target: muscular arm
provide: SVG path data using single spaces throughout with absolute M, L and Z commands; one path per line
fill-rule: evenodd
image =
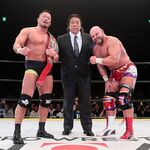
M 95 56 L 98 56 L 96 55 L 90 58 L 92 59 L 90 60 L 92 64 L 96 64 L 95 63 L 104 65 L 108 67 L 116 66 L 119 63 L 121 54 L 121 46 L 120 41 L 116 38 L 110 38 L 109 40 L 108 38 L 108 42 L 107 40 L 105 44 L 105 49 L 103 48 L 101 48 L 101 52 L 104 53 L 105 53 L 106 56 L 102 57 L 100 56 L 96 58 Z M 95 51 L 100 51 L 96 48 L 99 46 L 95 46 L 95 48 L 93 50 L 95 49 Z
M 51 35 L 50 34 L 51 39 L 50 44 L 51 49 L 52 47 L 58 54 L 59 50 L 58 45 L 56 39 Z
M 120 41 L 119 43 L 118 39 L 114 38 L 113 39 L 109 39 L 108 44 L 108 56 L 104 58 L 102 58 L 102 64 L 108 66 L 112 66 L 118 63 L 120 59 L 121 52 Z
M 109 80 L 108 79 L 107 71 L 104 65 L 98 64 L 97 63 L 98 70 L 100 75 L 101 75 L 104 80 L 105 81 Z M 96 57 L 100 57 L 100 54 L 97 48 L 96 47 L 93 49 L 93 53 Z
M 108 79 L 108 77 L 106 69 L 103 65 L 97 64 L 98 70 L 100 74 L 104 80 L 105 81 L 109 80 Z
M 53 56 L 53 61 L 54 63 L 58 62 L 59 58 L 58 52 L 59 52 L 58 44 L 57 43 L 55 39 L 53 42 L 53 47 L 56 53 L 54 57 Z
M 27 41 L 28 34 L 28 30 L 29 29 L 26 28 L 22 29 L 17 37 L 16 36 L 15 42 L 13 46 L 13 50 L 17 53 L 19 52 L 17 50 L 20 48 L 24 47 L 25 42 Z
M 50 41 L 47 51 L 46 49 L 46 54 L 49 56 L 53 57 L 53 61 L 54 63 L 58 62 L 59 58 L 58 52 L 59 52 L 58 44 L 57 43 L 55 38 L 51 35 L 50 36 Z

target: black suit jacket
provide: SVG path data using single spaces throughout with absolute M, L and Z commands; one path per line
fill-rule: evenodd
M 90 66 L 89 59 L 92 53 L 92 40 L 88 33 L 81 33 L 82 39 L 82 45 L 81 50 L 79 56 L 80 57 L 76 57 L 75 53 L 72 46 L 70 37 L 69 33 L 66 33 L 65 35 L 59 36 L 57 40 L 59 48 L 59 52 L 60 60 L 62 61 L 61 68 L 61 79 L 64 84 L 67 83 L 72 83 L 73 81 L 74 80 L 79 77 L 90 77 L 91 73 L 90 72 Z

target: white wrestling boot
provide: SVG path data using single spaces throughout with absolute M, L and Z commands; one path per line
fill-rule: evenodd
M 97 136 L 105 137 L 106 136 L 114 136 L 116 134 L 115 123 L 115 116 L 108 116 L 107 119 L 107 127 L 98 135 Z

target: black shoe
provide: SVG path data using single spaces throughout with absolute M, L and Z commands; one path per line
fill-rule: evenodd
M 55 137 L 53 135 L 48 133 L 45 131 L 38 131 L 37 133 L 37 137 L 47 138 L 52 139 Z
M 23 138 L 21 138 L 20 133 L 16 134 L 18 133 L 14 133 L 13 138 L 13 143 L 16 144 L 24 144 Z
M 64 130 L 62 133 L 62 135 L 69 135 L 71 132 L 71 130 Z
M 84 130 L 84 132 L 82 132 L 88 136 L 94 136 L 94 133 L 90 130 Z

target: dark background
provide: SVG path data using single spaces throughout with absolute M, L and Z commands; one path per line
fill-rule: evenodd
M 0 1 L 0 17 L 4 16 L 7 17 L 7 21 L 3 23 L 1 18 L 0 23 L 0 60 L 8 60 L 23 61 L 24 57 L 20 55 L 17 55 L 13 52 L 12 47 L 15 39 L 17 35 L 22 28 L 32 26 L 36 26 L 36 20 L 40 11 L 44 9 L 50 9 L 52 16 L 52 25 L 49 31 L 57 38 L 57 36 L 66 33 L 66 24 L 68 16 L 72 13 L 79 13 L 83 20 L 83 25 L 85 32 L 89 32 L 90 28 L 95 25 L 99 25 L 104 30 L 107 35 L 112 35 L 118 37 L 122 41 L 124 46 L 132 61 L 137 62 L 141 62 L 150 61 L 149 51 L 150 35 L 150 0 L 7 0 L 3 1 Z M 5 63 L 1 61 L 0 66 L 1 69 L 0 74 L 0 78 L 5 79 L 17 79 L 22 80 L 24 72 L 24 63 Z M 21 86 L 21 82 L 12 82 L 0 81 L 0 97 L 19 97 L 20 93 Z M 147 83 L 137 83 L 136 90 L 137 95 L 135 97 L 140 97 L 145 98 L 150 97 L 149 93 L 150 85 Z M 139 74 L 138 80 L 149 80 L 150 69 L 150 65 L 137 65 Z M 99 83 L 95 84 L 92 83 L 92 97 L 94 98 L 97 96 L 101 97 L 103 93 L 103 84 Z M 62 89 L 60 83 L 56 82 L 54 85 L 54 97 L 58 98 L 62 97 Z M 56 64 L 54 67 L 54 79 L 59 81 L 60 77 L 60 64 Z M 99 75 L 97 71 L 96 66 L 92 66 L 92 80 L 97 80 L 101 81 L 101 77 Z

